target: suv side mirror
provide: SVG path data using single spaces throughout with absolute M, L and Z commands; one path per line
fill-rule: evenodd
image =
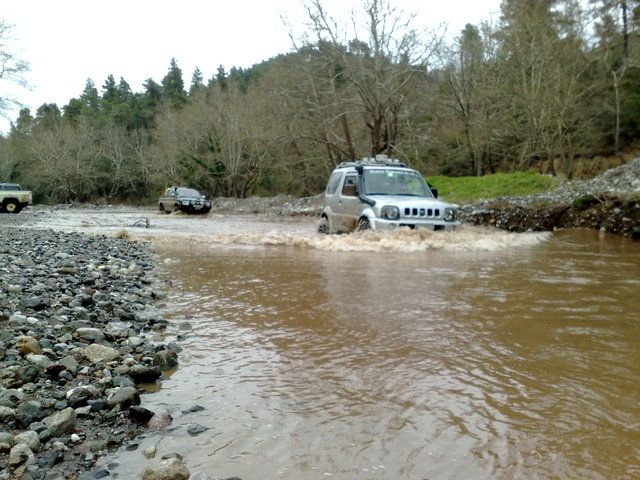
M 438 189 L 435 187 L 428 184 L 430 190 L 434 198 L 438 198 Z

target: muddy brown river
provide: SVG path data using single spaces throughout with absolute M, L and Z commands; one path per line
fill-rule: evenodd
M 168 431 L 147 433 L 136 451 L 122 451 L 100 460 L 118 478 L 136 478 L 146 465 L 171 452 L 180 453 L 191 472 L 219 478 L 311 480 L 331 477 L 348 480 L 383 479 L 640 479 L 640 242 L 592 231 L 513 234 L 491 229 L 464 227 L 455 232 L 398 232 L 382 235 L 370 233 L 326 237 L 315 233 L 315 219 L 227 215 L 196 217 L 135 211 L 108 214 L 61 212 L 45 222 L 55 228 L 113 233 L 125 229 L 133 236 L 152 241 L 159 256 L 158 274 L 168 294 L 160 308 L 172 325 L 163 340 L 181 339 L 180 368 L 163 381 L 156 392 L 143 395 L 144 407 L 174 416 Z M 140 452 L 156 445 L 156 459 L 147 461 Z M 149 228 L 127 227 L 143 216 L 149 219 Z M 193 425 L 207 428 L 202 433 L 188 434 Z M 198 404 L 203 410 L 182 413 Z

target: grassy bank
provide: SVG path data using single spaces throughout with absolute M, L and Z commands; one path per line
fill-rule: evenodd
M 443 199 L 450 202 L 467 203 L 483 199 L 489 199 L 506 196 L 524 196 L 543 192 L 553 189 L 559 182 L 558 178 L 531 172 L 518 172 L 516 173 L 501 173 L 479 177 L 456 177 L 434 176 L 428 178 L 429 183 L 438 188 L 439 194 Z

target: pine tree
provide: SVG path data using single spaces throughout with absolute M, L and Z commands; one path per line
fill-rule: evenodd
M 205 87 L 203 81 L 203 75 L 200 69 L 196 67 L 192 75 L 191 85 L 189 91 L 189 96 L 193 96 L 198 92 L 203 90 Z
M 162 89 L 163 99 L 169 103 L 172 107 L 179 107 L 186 103 L 186 93 L 181 69 L 177 65 L 175 58 L 172 58 L 168 72 L 162 80 Z

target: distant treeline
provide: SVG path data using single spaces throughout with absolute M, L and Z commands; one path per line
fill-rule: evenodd
M 478 175 L 499 171 L 521 171 L 543 163 L 547 173 L 572 175 L 575 158 L 618 152 L 640 138 L 640 46 L 637 36 L 639 0 L 503 0 L 500 18 L 491 24 L 469 25 L 452 41 L 440 33 L 414 28 L 410 17 L 393 9 L 386 0 L 364 1 L 364 31 L 349 32 L 331 19 L 319 0 L 308 3 L 309 30 L 295 50 L 248 68 L 219 69 L 207 82 L 198 68 L 187 85 L 175 59 L 160 83 L 148 78 L 142 92 L 134 93 L 125 79 L 109 76 L 99 89 L 90 79 L 83 91 L 66 105 L 44 104 L 35 113 L 24 108 L 12 123 L 11 131 L 0 139 L 0 181 L 16 181 L 33 190 L 37 201 L 148 201 L 170 184 L 191 185 L 214 197 L 285 193 L 303 195 L 321 192 L 331 168 L 341 161 L 381 153 L 400 158 L 427 174 Z

